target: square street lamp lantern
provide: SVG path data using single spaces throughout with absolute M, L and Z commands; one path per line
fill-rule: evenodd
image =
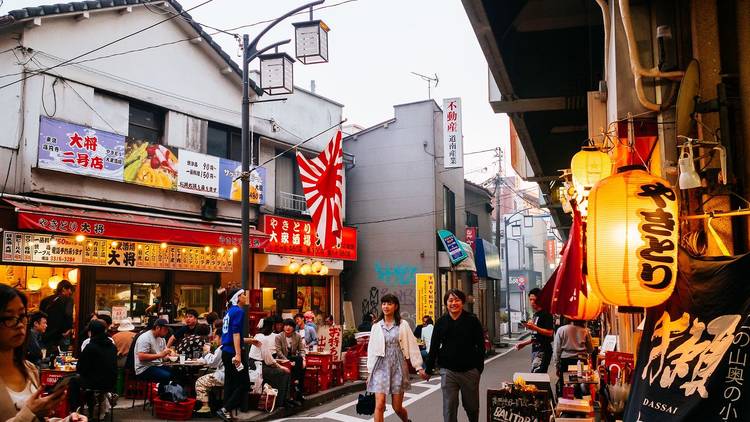
M 311 64 L 328 62 L 328 37 L 329 27 L 321 20 L 310 20 L 312 21 L 293 23 L 295 30 L 295 55 L 298 60 L 304 64 Z
M 294 59 L 285 53 L 273 53 L 259 56 L 260 64 L 260 74 L 261 88 L 269 95 L 276 95 L 289 94 L 293 93 L 293 67 Z

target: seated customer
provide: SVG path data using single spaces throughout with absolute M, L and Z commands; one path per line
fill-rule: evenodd
M 130 348 L 136 333 L 134 332 L 135 328 L 130 319 L 131 318 L 126 318 L 121 321 L 117 329 L 118 332 L 113 335 L 112 338 L 117 349 L 118 367 L 124 367 L 127 359 Z
M 168 322 L 164 319 L 156 320 L 152 329 L 145 332 L 137 338 L 134 350 L 134 364 L 136 376 L 141 379 L 158 382 L 167 382 L 174 377 L 169 367 L 162 366 L 162 359 L 166 357 L 170 354 L 171 350 L 166 347 L 166 342 L 164 338 L 169 332 Z
M 198 324 L 195 328 L 194 333 L 184 336 L 177 346 L 176 351 L 179 354 L 184 354 L 189 359 L 196 359 L 201 357 L 203 352 L 203 347 L 208 341 L 208 336 L 210 331 L 208 325 L 204 324 Z
M 31 314 L 29 318 L 29 329 L 27 341 L 27 360 L 39 367 L 43 358 L 42 349 L 42 336 L 46 330 L 47 326 L 47 316 L 44 312 L 38 311 Z
M 206 362 L 206 368 L 216 368 L 214 372 L 202 376 L 197 379 L 195 385 L 196 400 L 204 406 L 198 408 L 197 413 L 209 413 L 210 409 L 208 405 L 208 389 L 215 387 L 223 387 L 224 383 L 224 366 L 221 358 L 222 354 L 222 347 L 220 344 L 213 353 L 204 349 L 205 355 L 203 358 Z
M 259 341 L 254 343 L 251 347 L 249 355 L 249 364 L 251 368 L 255 368 L 255 361 L 262 361 L 262 372 L 263 380 L 270 385 L 278 390 L 277 403 L 280 403 L 279 407 L 298 406 L 299 402 L 288 400 L 288 395 L 291 379 L 290 370 L 282 366 L 273 358 L 268 347 L 267 338 L 273 338 L 273 321 L 267 318 L 264 322 L 260 333 L 256 334 L 255 339 Z
M 92 320 L 89 324 L 89 341 L 87 345 L 80 353 L 76 371 L 80 374 L 80 386 L 86 389 L 110 393 L 115 390 L 117 377 L 117 350 L 111 339 L 106 334 L 105 322 L 100 320 Z M 86 399 L 90 417 L 95 406 L 94 401 L 96 397 L 92 394 L 87 394 Z M 106 412 L 108 408 L 105 399 L 105 405 L 100 408 Z
M 198 312 L 192 309 L 187 309 L 183 321 L 186 324 L 175 331 L 174 335 L 170 336 L 167 342 L 167 347 L 171 348 L 174 346 L 176 347 L 186 336 L 190 335 L 195 334 L 196 327 L 198 326 Z
M 302 337 L 295 331 L 296 325 L 293 319 L 286 319 L 283 323 L 283 330 L 281 334 L 276 337 L 276 342 L 277 358 L 291 361 L 293 366 L 291 372 L 292 380 L 297 382 L 294 386 L 296 391 L 296 396 L 302 400 L 305 370 L 305 359 L 304 361 L 305 350 Z

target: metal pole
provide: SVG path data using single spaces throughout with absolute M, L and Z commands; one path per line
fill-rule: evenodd
M 250 105 L 249 92 L 249 68 L 248 53 L 249 37 L 246 33 L 243 37 L 243 66 L 242 70 L 243 80 L 241 120 L 242 120 L 241 145 L 241 167 L 242 171 L 241 182 L 242 195 L 241 200 L 241 219 L 242 231 L 241 262 L 241 281 L 242 289 L 248 292 L 250 288 L 249 277 L 250 266 L 249 217 L 250 210 L 249 197 L 249 186 L 250 152 L 251 146 L 248 134 L 249 124 L 249 109 Z M 249 332 L 249 321 L 247 317 L 248 305 L 243 306 L 246 317 L 243 323 L 242 334 L 242 338 L 247 337 Z
M 512 323 L 510 315 L 511 314 L 510 297 L 509 270 L 508 238 L 507 228 L 508 226 L 508 218 L 503 216 L 504 226 L 503 232 L 504 242 L 504 252 L 505 270 L 506 292 L 506 307 L 508 315 L 508 336 L 511 337 L 512 333 Z

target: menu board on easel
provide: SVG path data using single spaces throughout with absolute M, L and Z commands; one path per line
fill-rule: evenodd
M 552 411 L 550 399 L 551 392 L 538 390 L 534 392 L 529 392 L 514 388 L 503 388 L 499 389 L 487 389 L 487 416 L 486 420 L 489 422 L 509 422 L 513 421 L 536 422 L 547 422 L 551 415 Z

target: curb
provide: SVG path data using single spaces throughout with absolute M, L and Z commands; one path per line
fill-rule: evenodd
M 334 387 L 323 392 L 317 393 L 306 398 L 303 406 L 295 408 L 287 408 L 275 410 L 274 412 L 262 414 L 243 420 L 249 422 L 256 422 L 274 420 L 291 417 L 301 412 L 333 400 L 339 397 L 360 391 L 365 391 L 365 381 L 359 380 L 358 381 L 348 382 L 341 386 Z

